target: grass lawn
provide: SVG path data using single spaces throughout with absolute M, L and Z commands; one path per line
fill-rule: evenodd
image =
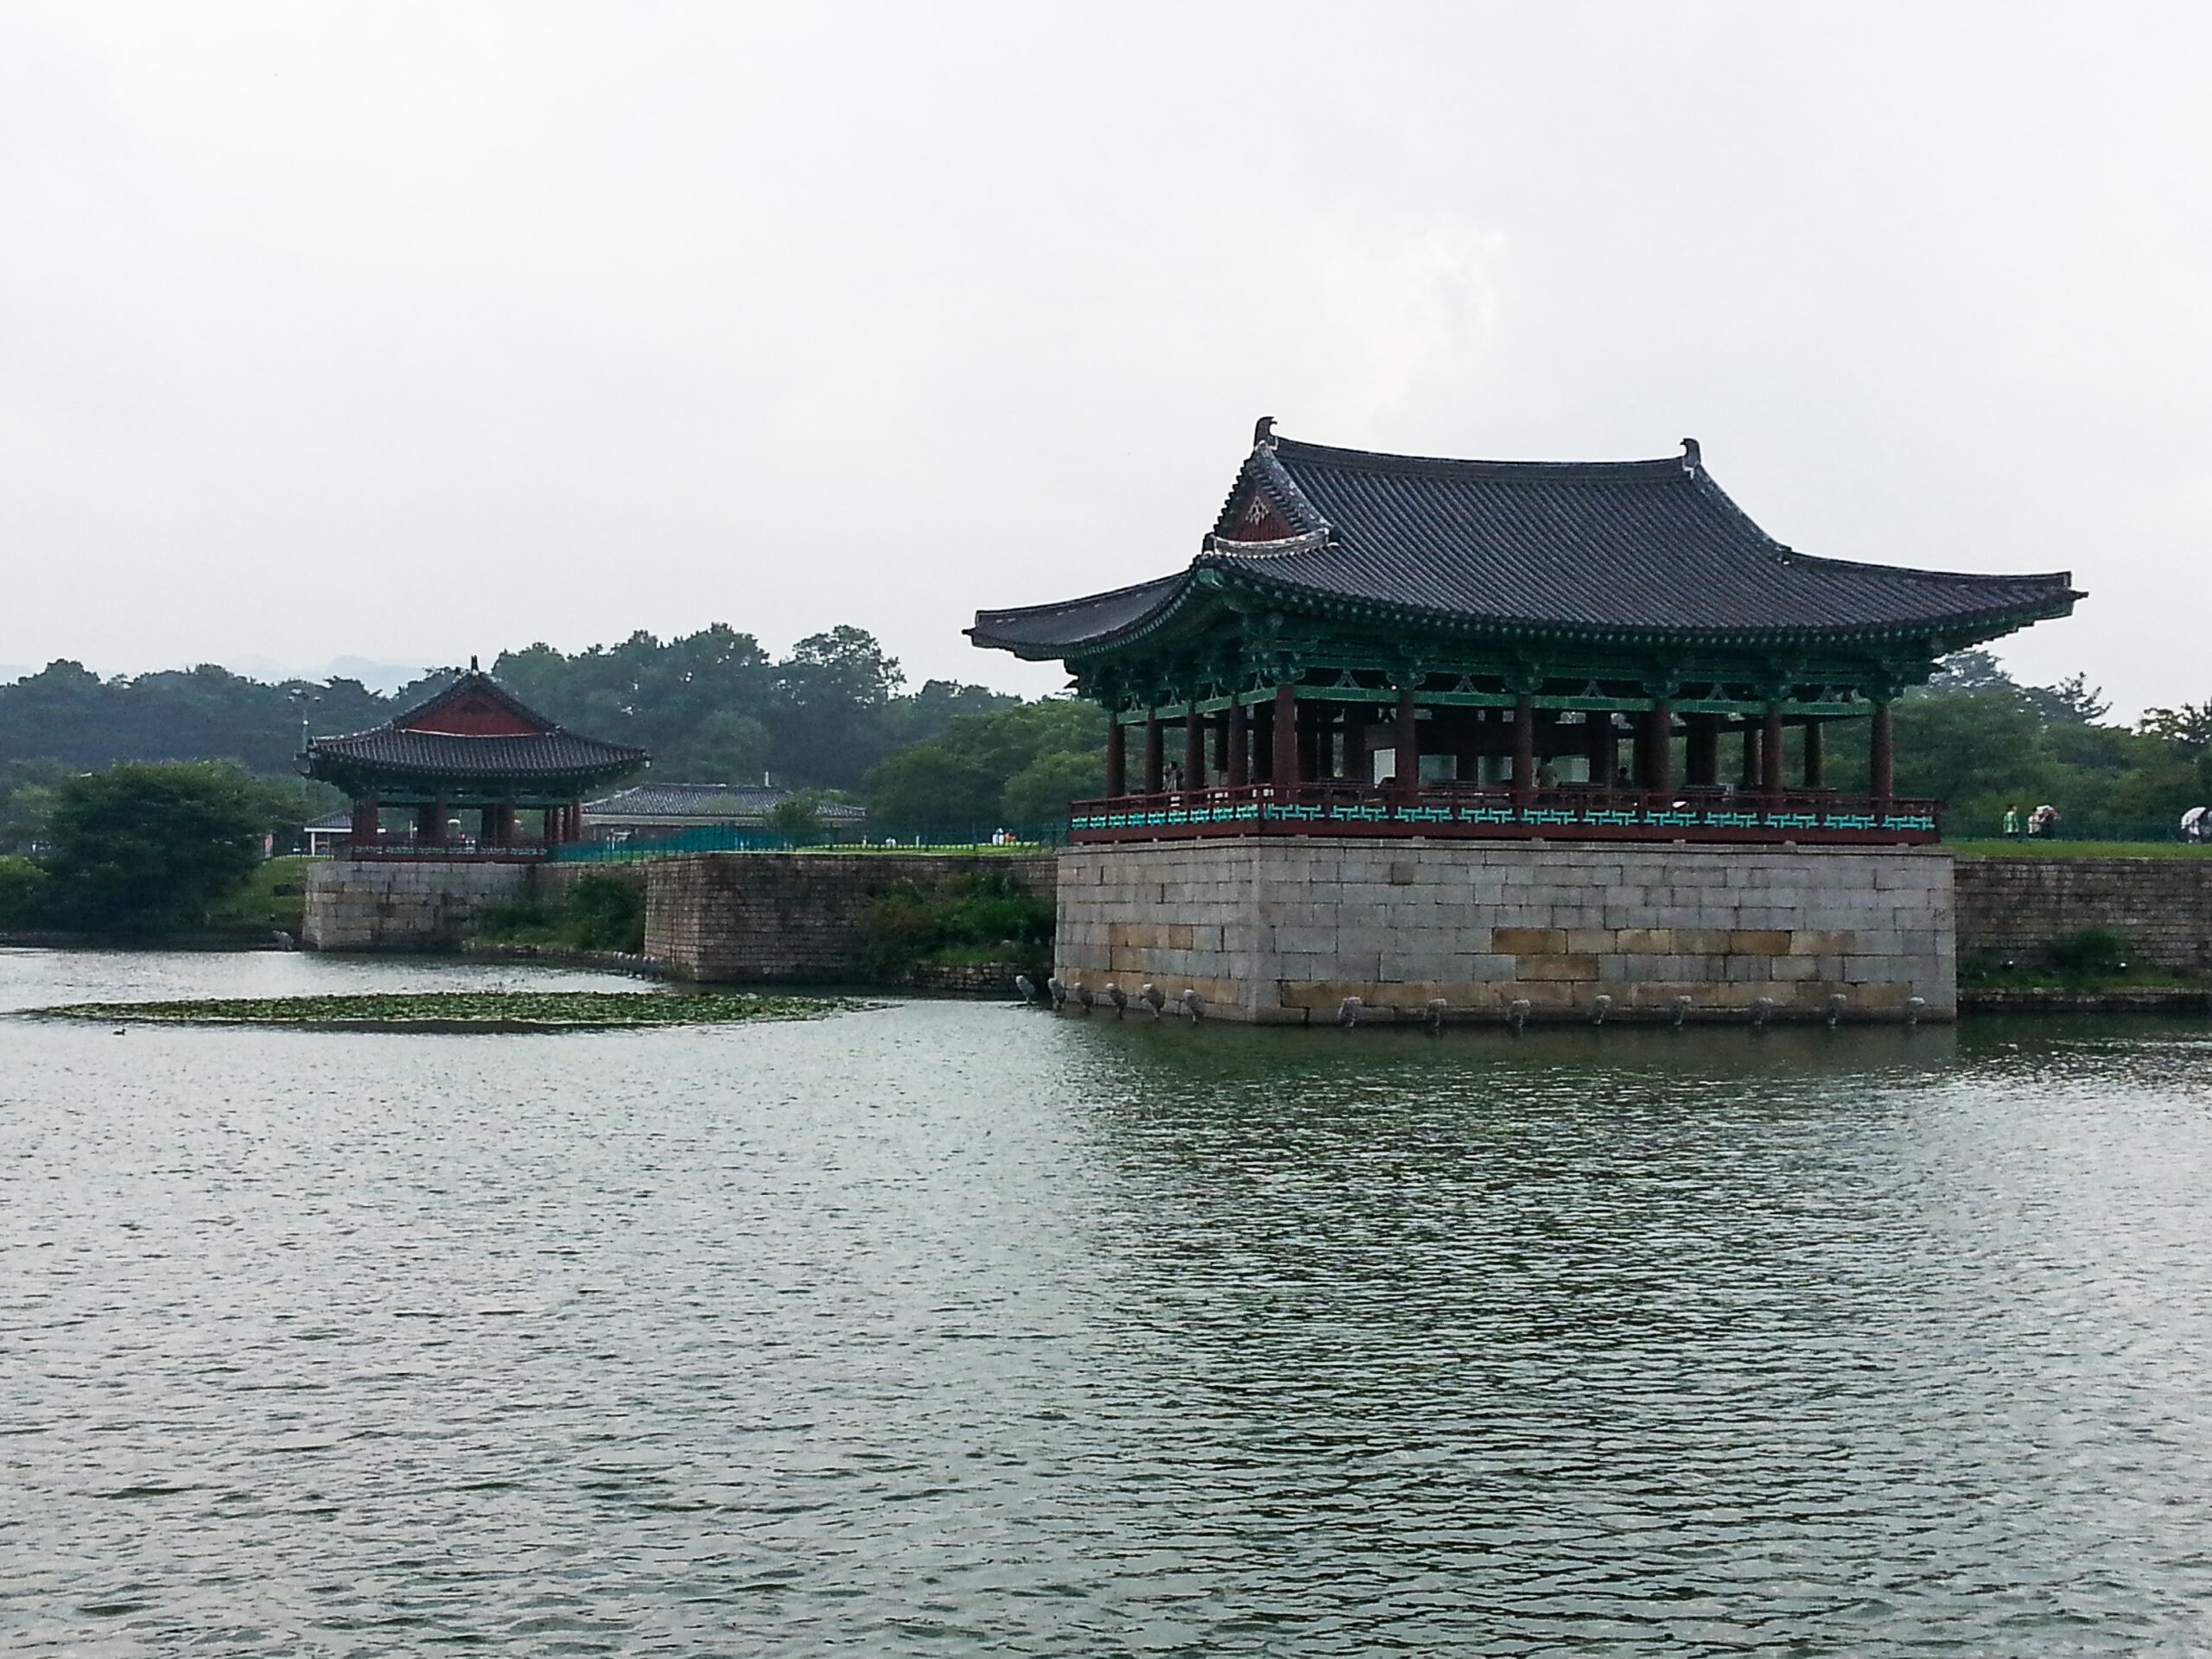
M 2024 837 L 2017 839 L 1965 840 L 1942 843 L 1961 857 L 1996 857 L 2090 858 L 2094 857 L 2183 858 L 2212 856 L 2212 844 L 2193 844 L 2177 842 L 2113 842 L 2045 840 Z
M 297 937 L 302 929 L 303 911 L 302 890 L 308 867 L 315 861 L 302 855 L 267 859 L 257 865 L 241 888 L 211 909 L 209 925 L 220 931 L 282 930 Z

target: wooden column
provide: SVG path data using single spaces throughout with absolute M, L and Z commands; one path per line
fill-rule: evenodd
M 1147 707 L 1144 721 L 1141 756 L 1141 791 L 1146 793 L 1158 793 L 1162 790 L 1164 779 L 1164 764 L 1161 726 L 1156 708 Z
M 499 804 L 482 808 L 480 838 L 481 844 L 495 847 L 507 847 L 513 840 L 514 809 L 511 804 Z
M 1362 785 L 1372 785 L 1372 769 L 1366 744 L 1366 728 L 1370 718 L 1368 707 L 1358 703 L 1344 704 L 1344 750 L 1343 773 L 1350 780 Z
M 1617 741 L 1611 711 L 1587 711 L 1586 715 L 1586 754 L 1592 784 L 1605 787 L 1611 786 L 1617 763 Z
M 1673 789 L 1671 743 L 1673 718 L 1670 701 L 1660 697 L 1644 717 L 1644 772 L 1642 786 L 1653 792 L 1668 793 Z
M 1211 773 L 1225 783 L 1229 766 L 1229 726 L 1236 713 L 1236 706 L 1232 703 L 1230 709 L 1209 716 L 1207 720 L 1209 768 Z
M 1315 781 L 1325 777 L 1328 772 L 1323 748 L 1323 715 L 1326 705 L 1309 701 L 1295 704 L 1297 736 L 1298 776 L 1303 781 Z
M 1205 777 L 1205 720 L 1192 705 L 1186 705 L 1184 729 L 1183 778 L 1185 788 L 1196 789 L 1204 787 Z
M 1295 691 L 1293 684 L 1280 684 L 1275 688 L 1272 727 L 1272 782 L 1280 791 L 1293 788 L 1301 781 L 1299 770 L 1299 740 Z
M 1779 797 L 1784 791 L 1783 741 L 1783 706 L 1779 699 L 1768 702 L 1761 739 L 1761 787 L 1764 793 Z
M 1761 728 L 1745 715 L 1742 729 L 1743 752 L 1739 784 L 1742 788 L 1751 791 L 1759 787 L 1763 775 L 1763 762 L 1761 752 Z
M 1718 716 L 1709 714 L 1693 714 L 1687 717 L 1685 765 L 1686 783 L 1693 786 L 1714 785 L 1718 782 L 1719 746 Z
M 1118 717 L 1118 710 L 1110 710 L 1106 747 L 1106 772 L 1105 791 L 1109 798 L 1127 794 L 1127 779 L 1126 728 Z
M 1816 719 L 1808 719 L 1803 728 L 1803 784 L 1808 790 L 1816 790 L 1824 787 L 1823 722 Z
M 542 810 L 541 837 L 543 843 L 548 846 L 557 844 L 561 838 L 561 823 L 562 808 L 549 806 Z
M 373 845 L 378 841 L 380 835 L 378 804 L 372 800 L 353 802 L 352 808 L 352 818 L 349 840 L 353 845 Z
M 418 805 L 416 814 L 416 841 L 418 845 L 441 845 L 444 843 L 446 809 L 442 802 L 433 802 Z
M 1526 798 L 1534 790 L 1535 768 L 1535 714 L 1532 695 L 1523 694 L 1517 697 L 1515 708 L 1512 738 L 1512 764 L 1510 786 L 1516 796 Z
M 1233 704 L 1227 715 L 1225 773 L 1228 785 L 1232 788 L 1246 786 L 1249 782 L 1249 728 L 1247 709 L 1241 703 Z
M 1875 704 L 1870 738 L 1870 779 L 1872 791 L 1877 798 L 1886 799 L 1894 795 L 1893 738 L 1890 702 L 1884 701 Z
M 1420 738 L 1416 691 L 1410 683 L 1399 687 L 1395 721 L 1395 774 L 1399 798 L 1409 802 L 1417 796 L 1421 786 L 1420 768 Z

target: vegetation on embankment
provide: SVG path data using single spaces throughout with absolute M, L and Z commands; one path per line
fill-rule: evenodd
M 632 875 L 596 871 L 575 879 L 552 900 L 523 899 L 487 906 L 479 919 L 476 938 L 486 943 L 527 944 L 583 952 L 613 952 L 634 955 L 643 950 L 645 926 L 644 883 Z
M 976 964 L 1041 965 L 1050 963 L 1056 912 L 1053 901 L 1028 894 L 1007 875 L 988 873 L 960 876 L 933 886 L 904 880 L 869 905 L 860 923 L 862 963 L 873 977 L 895 979 L 915 964 Z
M 211 931 L 264 935 L 279 930 L 297 938 L 302 929 L 304 905 L 304 885 L 308 871 L 315 861 L 302 855 L 286 855 L 264 860 L 251 869 L 239 886 L 213 903 L 207 914 Z
M 2048 941 L 2034 952 L 2005 958 L 1982 953 L 1962 954 L 1956 971 L 1960 989 L 2045 990 L 2084 994 L 2156 989 L 2203 989 L 2212 982 L 2205 974 L 2188 968 L 2164 967 L 2139 961 L 2127 937 L 2115 930 L 2093 927 Z
M 353 1030 L 517 1032 L 624 1028 L 808 1019 L 871 1007 L 853 999 L 764 995 L 540 991 L 537 992 L 447 992 L 343 995 L 303 997 L 74 1004 L 29 1011 L 37 1016 L 124 1023 L 302 1026 Z

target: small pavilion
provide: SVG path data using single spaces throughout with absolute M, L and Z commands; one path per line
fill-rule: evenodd
M 1338 448 L 1277 437 L 1264 419 L 1218 517 L 1183 570 L 1057 604 L 977 613 L 974 644 L 1067 665 L 1076 690 L 1109 713 L 1107 798 L 1074 806 L 1071 834 L 1078 842 L 1265 834 L 1883 843 L 1936 840 L 1938 804 L 1896 796 L 1890 705 L 1947 654 L 2071 612 L 2070 575 L 1961 575 L 1814 557 L 1773 539 L 1735 505 L 1706 469 L 1694 440 L 1679 457 L 1620 462 L 1528 463 L 1425 458 Z M 1839 721 L 1870 729 L 1867 787 L 1846 794 L 1830 785 L 1826 734 Z
M 582 837 L 582 798 L 645 766 L 651 759 L 645 750 L 573 734 L 529 708 L 472 660 L 470 668 L 441 691 L 382 726 L 353 734 L 315 738 L 307 744 L 300 770 L 344 791 L 353 800 L 351 832 L 341 844 L 353 858 L 397 855 L 523 857 Z M 412 836 L 387 836 L 380 828 L 383 808 L 412 808 L 415 820 Z M 449 814 L 472 810 L 479 819 L 473 842 L 451 838 Z M 520 833 L 518 816 L 524 810 L 542 813 L 542 836 L 528 838 Z

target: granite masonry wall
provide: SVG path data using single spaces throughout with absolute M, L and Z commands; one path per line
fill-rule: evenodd
M 303 943 L 310 949 L 332 950 L 410 951 L 454 950 L 474 932 L 478 914 L 486 905 L 527 896 L 532 868 L 527 863 L 363 861 L 332 858 L 311 864 L 304 882 Z
M 1901 1019 L 1916 996 L 1926 1018 L 1951 1018 L 1956 1011 L 1952 857 L 1941 849 L 1816 849 L 1249 839 L 1072 849 L 1060 857 L 1055 974 L 1096 994 L 1111 981 L 1130 996 L 1152 982 L 1172 1001 L 1192 988 L 1211 1015 L 1270 1024 L 1332 1020 L 1345 997 L 1363 999 L 1362 1018 L 1416 1016 L 1440 998 L 1452 1015 L 1502 1016 L 1524 1001 L 1529 1019 L 1588 1018 L 1604 995 L 1611 1018 L 1671 1019 L 1685 997 L 1691 1018 L 1743 1018 L 1766 998 L 1776 1018 L 1824 1017 L 1839 995 L 1844 1019 Z
M 2132 959 L 2146 965 L 2171 969 L 2212 969 L 2212 858 L 2087 858 L 2037 856 L 1972 858 L 1957 861 L 1956 889 L 1960 952 L 1969 960 L 2036 962 L 2050 943 L 2093 929 L 2116 932 L 2126 938 Z
M 983 872 L 1007 876 L 1023 890 L 1049 900 L 1055 891 L 1054 861 L 1050 855 L 721 853 L 655 859 L 645 864 L 647 887 L 645 955 L 665 965 L 673 977 L 704 982 L 858 982 L 863 976 L 859 924 L 868 906 L 895 886 L 910 880 L 934 888 Z

